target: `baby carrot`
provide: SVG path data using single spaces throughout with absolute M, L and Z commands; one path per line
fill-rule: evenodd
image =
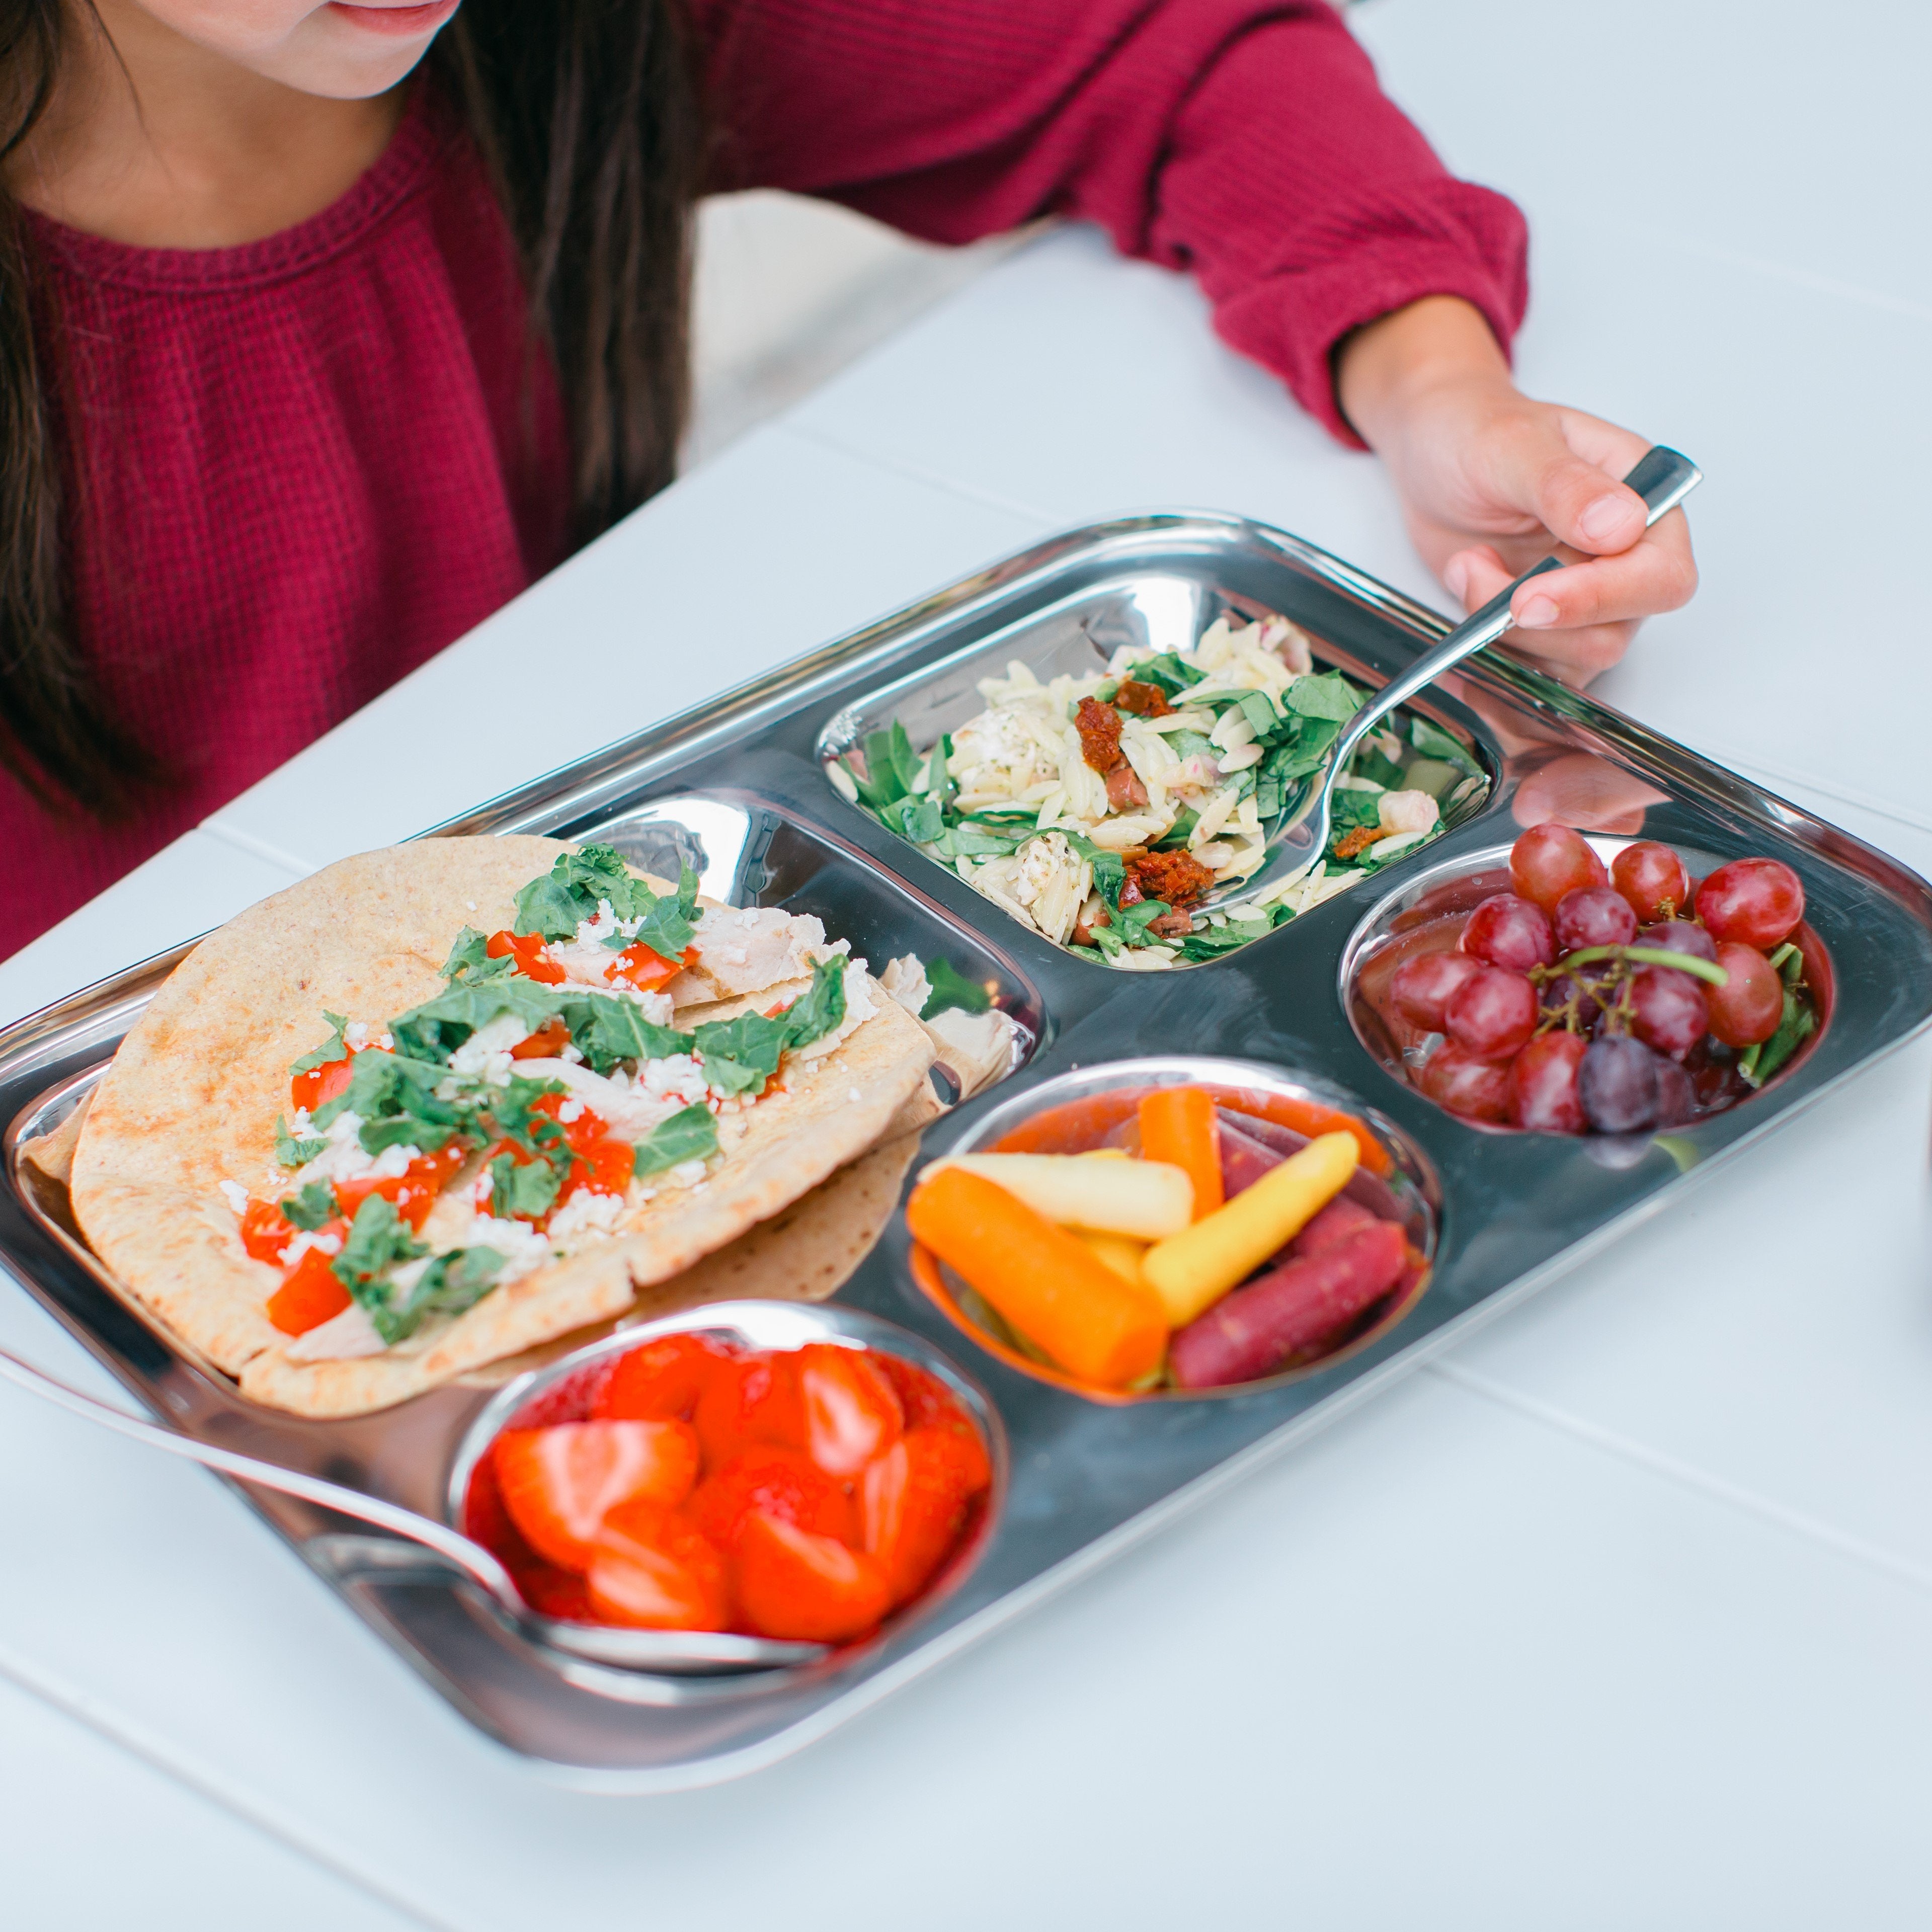
M 906 1219 L 913 1236 L 962 1276 L 999 1314 L 1071 1375 L 1102 1386 L 1120 1387 L 1136 1381 L 1159 1366 L 1166 1343 L 1167 1325 L 1155 1297 L 1107 1268 L 1076 1235 L 1055 1225 L 985 1176 L 958 1167 L 941 1167 L 921 1181 L 908 1203 Z
M 1192 1220 L 1198 1222 L 1223 1204 L 1219 1117 L 1214 1095 L 1202 1088 L 1179 1086 L 1156 1088 L 1144 1096 L 1138 1104 L 1142 1155 L 1144 1160 L 1170 1163 L 1187 1172 L 1194 1185 Z

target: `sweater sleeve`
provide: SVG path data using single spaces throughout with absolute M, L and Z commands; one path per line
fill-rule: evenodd
M 717 188 L 778 187 L 835 200 L 930 241 L 960 244 L 1052 214 L 1099 223 L 1124 254 L 1197 275 L 1224 340 L 1280 375 L 1304 406 L 1343 441 L 1356 444 L 1333 393 L 1330 352 L 1350 330 L 1426 294 L 1452 293 L 1474 304 L 1507 349 L 1526 304 L 1526 228 L 1510 202 L 1448 174 L 1412 124 L 1381 93 L 1369 60 L 1328 0 L 690 0 L 719 140 Z

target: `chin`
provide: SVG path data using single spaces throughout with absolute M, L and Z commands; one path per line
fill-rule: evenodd
M 406 77 L 421 62 L 434 38 L 434 32 L 418 38 L 379 38 L 325 6 L 308 16 L 296 35 L 272 59 L 250 63 L 266 76 L 312 95 L 340 99 L 369 98 L 386 92 Z

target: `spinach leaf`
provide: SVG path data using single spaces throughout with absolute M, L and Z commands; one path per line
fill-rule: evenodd
M 922 844 L 936 842 L 945 828 L 942 811 L 938 802 L 928 796 L 907 797 L 882 807 L 878 814 L 881 822 L 890 830 L 911 842 Z
M 353 1298 L 368 1312 L 382 1333 L 378 1312 L 387 1312 L 387 1287 L 380 1278 L 395 1264 L 416 1258 L 428 1252 L 428 1247 L 416 1241 L 394 1206 L 380 1194 L 370 1194 L 362 1202 L 341 1251 L 331 1262 L 331 1270 Z
M 332 1028 L 330 1036 L 322 1046 L 291 1062 L 289 1070 L 291 1076 L 297 1076 L 349 1055 L 342 1034 L 347 1022 L 344 1016 L 325 1010 L 324 1017 Z
M 394 1304 L 394 1285 L 388 1284 L 380 1306 L 369 1306 L 371 1322 L 386 1342 L 392 1344 L 408 1337 L 430 1313 L 460 1314 L 492 1288 L 506 1258 L 498 1251 L 488 1246 L 450 1250 L 434 1259 L 406 1293 L 400 1306 Z
M 1150 934 L 1148 929 L 1154 920 L 1166 914 L 1172 909 L 1166 902 L 1149 898 L 1120 909 L 1115 926 L 1111 929 L 1116 931 L 1124 946 L 1136 948 L 1166 943 L 1161 935 Z
M 1379 794 L 1338 788 L 1331 794 L 1331 824 L 1338 832 L 1379 824 Z
M 649 1177 L 691 1160 L 705 1159 L 718 1150 L 716 1120 L 709 1108 L 701 1102 L 692 1104 L 660 1123 L 634 1149 L 634 1171 L 639 1178 Z
M 338 1215 L 334 1188 L 328 1182 L 318 1180 L 307 1184 L 295 1195 L 284 1199 L 280 1204 L 282 1217 L 298 1228 L 311 1232 L 320 1229 Z
M 1210 737 L 1197 731 L 1182 730 L 1166 734 L 1168 742 L 1177 758 L 1183 760 L 1197 756 L 1214 757 L 1218 750 Z
M 1265 916 L 1251 921 L 1229 921 L 1222 927 L 1206 926 L 1184 938 L 1180 943 L 1183 956 L 1191 961 L 1205 961 L 1246 945 L 1272 930 L 1272 921 Z
M 1285 701 L 1288 709 L 1301 716 L 1345 722 L 1352 716 L 1362 701 L 1361 694 L 1338 672 L 1303 674 L 1288 687 Z
M 950 830 L 955 856 L 975 858 L 1010 856 L 1017 850 L 1022 838 L 1004 836 L 973 820 L 962 820 Z
M 866 776 L 853 773 L 863 799 L 876 809 L 905 797 L 913 791 L 917 771 L 917 761 L 903 724 L 896 719 L 889 730 L 867 734 L 863 748 Z
M 278 1113 L 275 1126 L 276 1156 L 278 1163 L 285 1167 L 300 1168 L 319 1155 L 328 1144 L 325 1138 L 317 1136 L 297 1138 L 289 1133 L 284 1116 Z
M 1154 849 L 1185 849 L 1194 827 L 1198 823 L 1198 814 L 1192 808 L 1184 806 L 1180 808 L 1174 823 L 1167 832 L 1154 842 Z
M 1267 693 L 1260 691 L 1245 690 L 1239 693 L 1235 701 L 1254 730 L 1257 739 L 1264 742 L 1283 724 L 1283 717 Z
M 943 958 L 929 962 L 926 969 L 930 994 L 921 1011 L 920 1017 L 926 1019 L 947 1008 L 957 1008 L 974 1014 L 988 1010 L 992 1000 L 985 986 L 966 978 Z
M 1098 845 L 1084 833 L 1064 827 L 1058 827 L 1071 848 L 1090 865 L 1094 887 L 1111 910 L 1118 910 L 1120 895 L 1126 879 L 1124 862 L 1119 854 Z
M 1404 776 L 1401 767 L 1372 746 L 1364 743 L 1350 761 L 1348 769 L 1352 775 L 1368 779 L 1390 789 L 1400 789 Z
M 1153 683 L 1160 688 L 1170 700 L 1203 680 L 1206 674 L 1170 651 L 1139 660 L 1131 665 L 1127 674 L 1137 681 Z
M 1410 742 L 1417 751 L 1425 756 L 1452 764 L 1467 776 L 1480 776 L 1480 768 L 1461 742 L 1419 715 L 1410 716 Z

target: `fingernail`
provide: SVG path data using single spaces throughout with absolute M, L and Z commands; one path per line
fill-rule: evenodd
M 1545 595 L 1532 595 L 1515 613 L 1515 622 L 1520 628 L 1544 628 L 1554 625 L 1560 614 L 1558 606 Z
M 1444 585 L 1453 596 L 1459 601 L 1466 602 L 1468 574 L 1468 567 L 1466 560 L 1458 556 L 1451 559 L 1444 568 Z
M 1624 498 L 1607 494 L 1595 500 L 1580 515 L 1578 524 L 1580 534 L 1592 542 L 1604 542 L 1621 535 L 1627 529 L 1630 519 L 1630 506 Z

